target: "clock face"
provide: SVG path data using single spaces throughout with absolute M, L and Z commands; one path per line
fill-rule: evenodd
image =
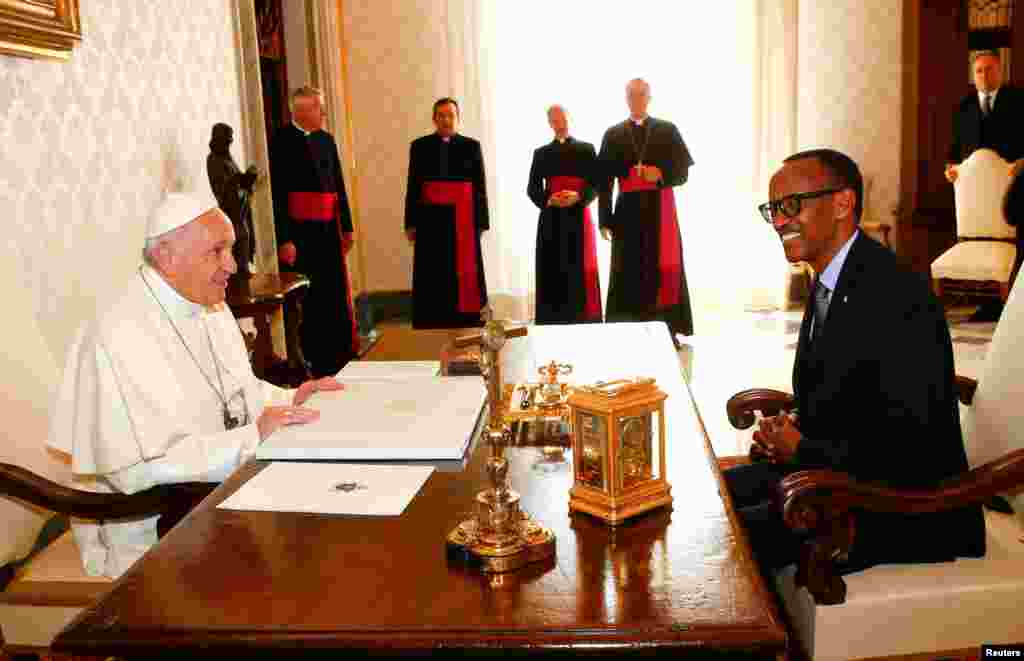
M 605 460 L 607 444 L 608 430 L 603 417 L 581 410 L 577 415 L 575 429 L 578 439 L 579 454 L 575 459 L 577 481 L 592 488 L 607 492 L 607 482 L 605 472 Z
M 623 418 L 618 421 L 619 427 L 620 448 L 618 454 L 618 485 L 620 489 L 628 489 L 653 477 L 652 464 L 652 434 L 651 413 L 642 415 Z

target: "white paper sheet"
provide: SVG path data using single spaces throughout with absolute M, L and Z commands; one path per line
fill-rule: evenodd
M 455 460 L 462 458 L 471 440 L 486 397 L 486 392 L 481 378 L 457 377 L 400 379 L 359 379 L 348 381 L 344 390 L 315 393 L 304 405 L 319 410 L 320 418 L 312 423 L 281 428 L 258 447 L 256 455 L 259 459 L 282 460 L 346 460 L 350 461 Z
M 399 516 L 418 492 L 434 469 L 429 466 L 406 466 L 324 463 L 283 462 L 269 465 L 218 506 L 222 509 L 261 511 L 380 516 Z
M 425 377 L 432 378 L 440 375 L 440 361 L 350 361 L 335 377 L 342 381 L 357 379 L 404 379 Z

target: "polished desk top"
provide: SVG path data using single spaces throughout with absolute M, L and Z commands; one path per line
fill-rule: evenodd
M 730 508 L 719 495 L 720 483 L 702 427 L 676 366 L 628 361 L 657 376 L 669 396 L 669 477 L 675 499 L 674 509 L 652 512 L 614 530 L 585 515 L 568 513 L 568 493 L 572 479 L 570 451 L 517 446 L 508 450 L 511 483 L 522 495 L 524 509 L 558 536 L 555 560 L 505 575 L 484 576 L 446 562 L 445 535 L 470 512 L 473 497 L 484 481 L 482 467 L 487 448 L 476 447 L 465 471 L 435 471 L 401 517 L 322 516 L 217 510 L 215 506 L 264 466 L 260 461 L 245 464 L 115 584 L 108 596 L 77 618 L 55 641 L 55 650 L 126 655 L 201 651 L 215 655 L 236 650 L 357 647 L 389 651 L 424 650 L 439 647 L 527 650 L 647 650 L 652 647 L 733 650 L 769 657 L 784 648 L 785 631 Z M 527 372 L 548 357 L 534 346 L 532 360 L 518 359 Z M 572 360 L 570 345 L 558 342 L 553 350 Z M 669 382 L 674 369 L 678 383 Z

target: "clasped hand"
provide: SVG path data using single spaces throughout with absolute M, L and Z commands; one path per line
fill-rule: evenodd
M 274 406 L 265 408 L 256 423 L 261 441 L 267 438 L 281 427 L 296 424 L 304 424 L 318 420 L 320 413 L 316 410 L 300 406 L 316 391 L 335 391 L 344 389 L 344 385 L 332 377 L 325 377 L 320 379 L 306 381 L 296 389 L 291 406 Z
M 649 183 L 656 183 L 662 180 L 663 176 L 662 171 L 656 165 L 638 165 L 636 166 L 639 176 Z
M 580 198 L 579 194 L 575 191 L 566 189 L 553 193 L 549 198 L 548 205 L 563 208 L 569 207 L 577 203 Z
M 796 426 L 796 416 L 789 414 L 782 414 L 762 419 L 757 430 L 753 433 L 754 450 L 765 456 L 772 462 L 785 462 L 790 460 L 794 457 L 802 437 L 800 430 Z

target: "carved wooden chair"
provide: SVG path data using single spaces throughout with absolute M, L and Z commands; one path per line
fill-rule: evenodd
M 962 424 L 971 470 L 933 491 L 894 490 L 854 481 L 848 475 L 824 470 L 794 473 L 781 482 L 778 497 L 787 526 L 808 533 L 799 563 L 777 572 L 775 582 L 797 638 L 811 659 L 852 659 L 940 652 L 945 656 L 969 655 L 976 658 L 981 644 L 1019 644 L 1024 638 L 1024 478 L 1024 351 L 1016 347 L 1024 328 L 1024 293 L 1011 292 L 977 381 L 958 376 L 963 415 Z M 984 558 L 963 558 L 947 563 L 878 566 L 840 577 L 832 560 L 850 548 L 848 532 L 856 510 L 915 513 L 934 512 L 989 501 L 999 494 L 1013 503 L 1014 515 L 985 509 L 987 554 Z M 733 425 L 744 430 L 753 424 L 756 410 L 768 416 L 793 408 L 793 396 L 779 390 L 746 390 L 730 398 L 726 410 Z
M 1005 222 L 1002 211 L 1003 200 L 1010 183 L 1008 163 L 991 149 L 980 149 L 971 154 L 958 168 L 959 175 L 954 185 L 957 229 L 957 243 L 937 258 L 931 265 L 933 288 L 938 297 L 952 292 L 967 295 L 997 296 L 1005 302 L 1009 292 L 1016 253 L 1016 229 Z

